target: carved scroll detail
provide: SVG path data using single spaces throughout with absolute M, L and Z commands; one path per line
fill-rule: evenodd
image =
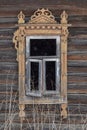
M 19 49 L 19 44 L 20 44 L 24 43 L 25 33 L 25 32 L 24 28 L 21 28 L 19 29 L 14 33 L 13 42 L 15 44 L 15 48 L 17 51 L 17 62 L 18 60 L 18 54 L 22 53 L 23 49 L 21 52 Z
M 67 37 L 69 33 L 68 32 L 68 28 L 67 30 L 68 26 L 68 23 L 67 25 L 68 19 L 67 21 L 68 16 L 66 12 L 64 10 L 63 13 L 61 15 L 61 23 L 62 27 L 61 25 L 62 29 L 62 33 L 67 39 Z
M 49 10 L 47 9 L 41 8 L 43 9 L 39 9 L 32 15 L 30 20 L 29 23 L 41 23 L 45 24 L 46 23 L 50 24 L 51 23 L 55 23 L 53 24 L 57 23 L 55 20 L 55 18 Z
M 19 108 L 20 112 L 19 113 L 19 117 L 23 119 L 25 117 L 25 113 L 24 108 L 25 110 L 25 105 L 23 104 L 19 104 Z
M 61 104 L 61 116 L 63 119 L 67 118 L 67 104 Z

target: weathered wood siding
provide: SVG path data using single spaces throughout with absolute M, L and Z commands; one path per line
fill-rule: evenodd
M 87 112 L 87 0 L 74 0 L 76 1 L 70 0 L 38 0 L 20 0 L 16 1 L 12 0 L 0 0 L 0 130 L 7 130 L 9 125 L 9 130 L 17 129 L 19 130 L 20 125 L 20 121 L 18 115 L 18 65 L 16 59 L 16 50 L 14 49 L 14 45 L 12 42 L 13 34 L 16 29 L 15 25 L 17 22 L 17 14 L 22 10 L 26 16 L 26 21 L 28 21 L 28 19 L 33 13 L 33 12 L 39 8 L 47 8 L 52 11 L 53 15 L 55 16 L 57 20 L 59 20 L 59 16 L 63 10 L 66 10 L 69 16 L 69 21 L 72 25 L 73 26 L 69 28 L 70 35 L 69 33 L 68 46 L 68 101 L 69 105 L 68 110 L 69 114 L 69 118 L 63 121 L 61 121 L 58 115 L 59 111 L 59 110 L 58 106 L 55 106 L 49 105 L 49 107 L 45 106 L 38 106 L 39 112 L 37 112 L 36 110 L 37 106 L 29 106 L 29 104 L 26 108 L 27 117 L 23 123 L 23 127 L 29 130 L 30 130 L 30 127 L 29 122 L 33 123 L 34 121 L 34 115 L 32 115 L 31 111 L 35 110 L 31 108 L 35 107 L 34 108 L 37 113 L 36 118 L 36 122 L 38 123 L 44 118 L 41 111 L 43 107 L 45 112 L 48 108 L 49 109 L 51 114 L 49 115 L 51 116 L 53 110 L 55 109 L 55 113 L 57 114 L 55 118 L 55 121 L 59 126 L 60 122 L 65 129 L 64 124 L 70 124 L 76 128 L 76 124 L 78 128 L 82 130 L 82 129 L 81 125 L 79 128 L 79 125 L 83 124 L 83 128 L 87 129 L 86 128 L 87 118 L 86 116 Z M 49 123 L 49 119 L 45 119 L 45 123 Z M 54 119 L 51 119 L 50 123 L 52 123 Z M 10 124 L 12 120 L 12 125 L 10 125 Z M 38 118 L 40 121 L 37 121 Z M 46 116 L 46 111 L 45 114 Z

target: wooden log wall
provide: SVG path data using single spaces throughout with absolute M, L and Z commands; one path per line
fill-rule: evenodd
M 49 0 L 27 0 L 20 0 L 16 1 L 12 0 L 0 0 L 0 130 L 13 130 L 17 129 L 19 130 L 22 126 L 23 124 L 23 129 L 25 128 L 27 130 L 35 129 L 35 125 L 33 129 L 31 124 L 37 123 L 38 130 L 50 130 L 54 127 L 52 127 L 54 121 L 55 126 L 57 130 L 62 127 L 63 128 L 69 129 L 71 130 L 72 127 L 76 129 L 82 130 L 86 130 L 87 126 L 87 116 L 86 118 L 87 112 L 87 1 L 85 0 Z M 17 22 L 17 14 L 22 10 L 26 16 L 26 21 L 28 21 L 28 18 L 39 8 L 47 8 L 52 11 L 53 14 L 58 22 L 61 19 L 59 17 L 63 10 L 64 10 L 68 13 L 69 17 L 69 22 L 73 26 L 69 28 L 69 32 L 70 32 L 68 40 L 68 112 L 69 114 L 67 119 L 61 121 L 59 113 L 59 106 L 47 105 L 42 106 L 38 105 L 30 105 L 32 106 L 27 105 L 26 108 L 26 114 L 27 116 L 25 120 L 22 125 L 21 123 L 18 116 L 18 64 L 16 60 L 16 51 L 12 42 L 13 34 L 16 29 L 15 25 Z M 43 125 L 40 126 L 42 118 L 43 119 L 44 119 Z M 55 109 L 55 119 L 52 115 L 54 112 Z M 50 115 L 48 111 L 48 109 L 50 111 Z M 35 115 L 32 113 L 36 112 Z

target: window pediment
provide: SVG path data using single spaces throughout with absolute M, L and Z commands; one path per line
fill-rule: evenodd
M 52 14 L 48 9 L 46 9 L 42 8 L 44 9 L 39 9 L 32 15 L 30 20 L 29 23 L 40 23 L 38 24 L 42 23 L 40 24 L 44 23 L 42 24 L 49 23 L 47 24 L 52 23 L 57 23 L 55 20 L 55 18 Z

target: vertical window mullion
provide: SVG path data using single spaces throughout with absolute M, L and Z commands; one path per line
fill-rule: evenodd
M 56 62 L 56 89 L 59 93 L 60 85 L 60 66 L 59 59 L 57 59 Z
M 42 92 L 42 84 L 43 86 L 42 81 L 42 62 L 43 61 L 39 60 L 39 90 L 41 94 Z
M 45 77 L 46 73 L 45 68 L 45 60 L 43 58 L 42 63 L 43 67 L 42 65 L 43 69 L 42 67 L 43 71 L 42 78 L 43 83 L 42 81 L 43 85 L 43 92 L 47 91 L 46 90 L 46 84 Z

